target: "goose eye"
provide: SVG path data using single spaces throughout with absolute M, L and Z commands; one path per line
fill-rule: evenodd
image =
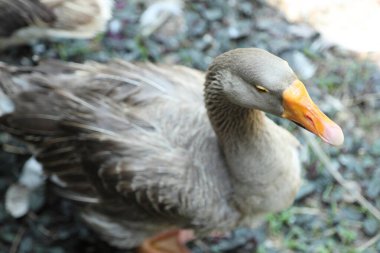
M 270 91 L 266 88 L 262 86 L 258 85 L 256 85 L 256 88 L 259 92 L 266 93 Z

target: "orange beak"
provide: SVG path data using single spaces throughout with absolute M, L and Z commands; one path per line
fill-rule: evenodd
M 283 104 L 284 110 L 282 117 L 293 121 L 299 124 L 318 136 L 326 142 L 333 145 L 337 146 L 342 144 L 344 140 L 344 136 L 342 131 L 340 127 L 334 122 L 325 115 L 314 103 L 311 99 L 304 85 L 301 81 L 297 80 L 283 92 Z

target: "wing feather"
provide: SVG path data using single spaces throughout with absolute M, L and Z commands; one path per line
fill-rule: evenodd
M 189 112 L 203 108 L 202 95 L 202 82 L 203 78 L 199 72 L 183 67 L 155 66 L 151 64 L 141 64 L 137 65 L 120 61 L 113 61 L 108 66 L 91 62 L 83 65 L 55 62 L 29 69 L 14 69 L 0 68 L 1 75 L 0 84 L 6 83 L 14 86 L 9 95 L 15 104 L 15 111 L 0 118 L 0 124 L 3 129 L 37 146 L 37 157 L 43 164 L 46 170 L 57 184 L 62 195 L 70 199 L 92 203 L 112 201 L 120 201 L 159 216 L 170 216 L 173 222 L 187 226 L 195 226 L 199 224 L 207 224 L 210 218 L 203 213 L 204 206 L 224 200 L 216 194 L 209 198 L 204 197 L 205 192 L 200 192 L 202 181 L 208 172 L 199 164 L 195 164 L 189 148 L 191 140 L 181 140 L 171 134 L 167 125 L 171 118 L 177 118 L 183 124 L 185 111 L 166 113 L 166 108 L 185 104 Z M 205 115 L 195 118 L 193 134 L 209 127 L 204 125 Z M 165 122 L 158 119 L 162 115 L 169 118 Z M 210 187 L 215 187 L 211 176 Z M 197 201 L 192 200 L 198 196 L 202 198 Z M 173 129 L 180 130 L 178 126 L 173 125 Z M 152 120 L 152 113 L 158 114 Z

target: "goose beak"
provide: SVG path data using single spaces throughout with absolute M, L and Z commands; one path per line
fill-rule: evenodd
M 282 95 L 284 112 L 283 111 L 282 117 L 293 121 L 320 137 L 321 139 L 330 144 L 337 146 L 343 144 L 344 136 L 341 128 L 324 114 L 314 103 L 311 99 L 302 81 L 296 80 L 286 89 L 284 91 Z

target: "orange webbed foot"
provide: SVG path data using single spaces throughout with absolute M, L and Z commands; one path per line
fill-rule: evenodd
M 159 234 L 151 238 L 145 240 L 139 248 L 138 252 L 141 253 L 190 253 L 190 252 L 185 245 L 190 240 L 194 239 L 194 235 L 191 230 L 187 230 L 173 229 L 175 230 L 170 230 Z

